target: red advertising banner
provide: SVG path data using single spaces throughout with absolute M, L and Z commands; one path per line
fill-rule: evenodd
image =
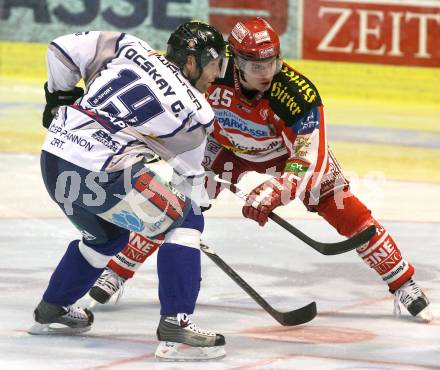
M 395 0 L 303 0 L 303 23 L 302 54 L 304 59 L 332 60 L 371 63 L 440 67 L 440 2 L 428 1 L 423 0 L 403 3 Z
M 209 18 L 209 22 L 227 35 L 238 21 L 242 21 L 255 16 L 259 13 L 267 13 L 264 15 L 260 15 L 268 21 L 277 32 L 281 35 L 286 32 L 288 20 L 288 0 L 277 0 L 274 7 L 274 0 L 209 0 L 209 7 L 210 11 Z M 236 11 L 237 15 L 231 14 L 231 11 Z M 248 15 L 242 14 L 247 11 Z

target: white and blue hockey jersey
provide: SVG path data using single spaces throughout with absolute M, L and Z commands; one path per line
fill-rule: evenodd
M 202 164 L 207 135 L 212 129 L 214 113 L 202 94 L 189 83 L 178 68 L 140 39 L 123 33 L 93 31 L 59 37 L 52 42 L 47 50 L 48 80 L 49 91 L 70 91 L 82 77 L 86 86 L 86 93 L 74 106 L 62 107 L 52 122 L 42 149 L 88 170 L 112 172 L 124 169 L 141 160 L 152 151 L 168 162 L 177 174 L 187 179 L 201 179 L 195 183 L 202 184 L 204 173 Z

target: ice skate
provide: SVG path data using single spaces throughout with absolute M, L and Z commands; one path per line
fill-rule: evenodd
M 203 361 L 219 359 L 226 355 L 224 347 L 225 343 L 225 339 L 223 335 L 214 333 L 200 328 L 190 321 L 189 315 L 180 312 L 177 316 L 162 316 L 157 331 L 157 338 L 161 341 L 155 353 L 156 358 L 162 361 Z
M 123 286 L 127 279 L 120 276 L 115 272 L 108 268 L 106 268 L 90 290 L 89 295 L 96 301 L 103 304 L 107 303 L 113 295 L 117 292 L 116 302 L 120 299 L 123 293 Z
M 411 279 L 410 279 L 394 292 L 395 301 L 394 308 L 394 316 L 401 316 L 401 310 L 400 305 L 404 306 L 412 316 L 421 321 L 428 322 L 432 320 L 432 313 L 430 307 L 430 303 L 428 299 L 419 286 Z
M 93 322 L 93 313 L 87 309 L 74 306 L 62 306 L 50 304 L 43 301 L 41 301 L 34 312 L 35 323 L 28 331 L 29 334 L 40 335 L 63 334 L 78 334 L 89 331 Z

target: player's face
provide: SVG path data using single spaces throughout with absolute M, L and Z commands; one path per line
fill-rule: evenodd
M 276 72 L 278 64 L 278 59 L 275 57 L 267 61 L 245 61 L 238 57 L 238 62 L 240 70 L 244 73 L 245 80 L 241 80 L 241 82 L 245 88 L 252 90 L 256 90 L 264 92 L 269 89 L 274 75 Z
M 203 69 L 202 73 L 200 77 L 196 82 L 195 86 L 201 93 L 205 93 L 209 88 L 214 80 L 219 77 L 220 73 L 220 68 L 221 58 L 217 58 L 210 61 Z

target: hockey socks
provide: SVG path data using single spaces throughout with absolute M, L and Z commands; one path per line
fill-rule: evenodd
M 414 272 L 413 266 L 403 259 L 399 249 L 389 234 L 371 215 L 371 211 L 356 197 L 348 191 L 343 199 L 343 204 L 337 205 L 334 197 L 329 197 L 321 201 L 317 207 L 318 214 L 333 226 L 343 236 L 350 237 L 358 233 L 370 225 L 374 224 L 377 229 L 376 235 L 366 244 L 356 249 L 358 254 L 368 266 L 375 270 L 388 285 L 391 292 L 395 291 L 404 283 L 411 278 Z
M 96 280 L 102 272 L 104 268 L 94 268 L 84 257 L 78 248 L 79 240 L 75 240 L 70 243 L 66 252 L 62 258 L 50 279 L 49 284 L 43 296 L 44 301 L 51 304 L 65 306 L 73 304 L 85 294 L 86 294 Z
M 117 239 L 110 241 L 105 244 L 97 246 L 88 246 L 84 242 L 77 240 L 71 241 L 64 255 L 55 270 L 50 279 L 49 284 L 43 296 L 44 301 L 51 304 L 64 306 L 71 305 L 87 293 L 101 273 L 111 257 L 120 250 L 127 243 L 128 233 Z
M 201 263 L 200 250 L 195 248 L 180 245 L 172 243 L 164 243 L 159 249 L 157 259 L 157 268 L 159 280 L 159 297 L 161 304 L 161 315 L 169 315 L 179 313 L 193 314 L 198 294 L 200 289 L 201 271 Z
M 388 285 L 391 292 L 393 292 L 400 287 L 414 275 L 414 267 L 402 258 L 400 251 L 392 238 L 389 234 L 387 230 L 376 221 L 375 223 L 377 230 L 376 235 L 365 245 L 356 249 L 358 253 L 365 263 L 375 270 Z

